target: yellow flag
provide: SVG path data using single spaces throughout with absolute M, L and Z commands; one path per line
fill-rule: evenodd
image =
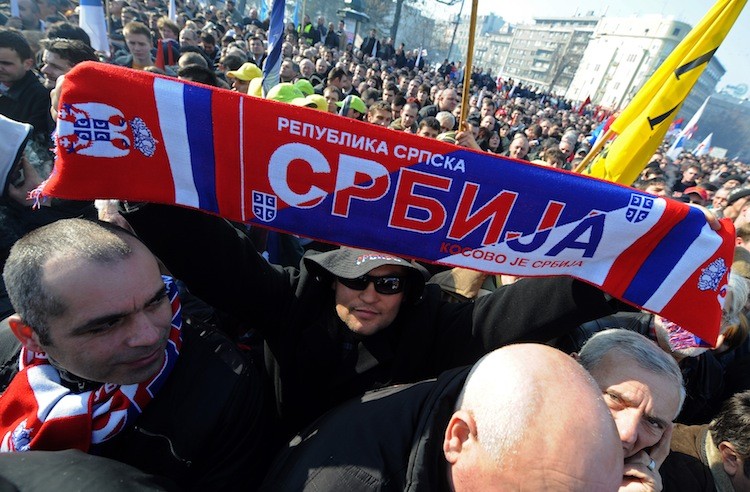
M 747 0 L 719 0 L 706 15 L 679 44 L 656 71 L 612 124 L 610 128 L 617 136 L 607 149 L 598 156 L 584 173 L 614 182 L 629 185 L 635 181 L 663 140 L 670 125 L 688 94 L 740 14 Z

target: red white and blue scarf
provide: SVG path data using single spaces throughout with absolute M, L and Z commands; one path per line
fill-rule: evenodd
M 720 231 L 712 230 L 700 209 L 605 181 L 475 151 L 317 111 L 99 63 L 81 63 L 68 73 L 61 94 L 57 133 L 58 161 L 42 193 L 69 199 L 110 198 L 172 204 L 195 208 L 233 220 L 316 239 L 490 273 L 523 276 L 570 275 L 597 286 L 612 296 L 668 318 L 712 344 L 718 337 L 723 299 L 721 295 L 733 257 L 734 233 L 731 221 L 724 220 Z
M 182 343 L 181 332 L 182 325 L 181 306 L 176 285 L 171 277 L 163 276 L 172 309 L 171 329 L 165 352 L 165 361 L 160 371 L 148 380 L 138 384 L 124 385 L 105 383 L 96 389 L 76 394 L 62 384 L 60 374 L 44 353 L 37 353 L 23 348 L 20 355 L 19 366 L 20 371 L 0 398 L 0 452 L 16 452 L 34 450 L 51 450 L 77 449 L 87 452 L 95 445 L 107 441 L 132 424 L 164 384 L 176 363 Z

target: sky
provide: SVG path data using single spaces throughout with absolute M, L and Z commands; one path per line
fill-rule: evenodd
M 535 15 L 553 16 L 584 15 L 591 11 L 596 15 L 605 15 L 609 17 L 627 17 L 650 14 L 672 15 L 674 19 L 695 26 L 714 4 L 713 0 L 571 0 L 564 2 L 557 0 L 523 0 L 523 2 L 502 0 L 479 0 L 478 15 L 490 13 L 500 16 L 510 23 L 530 22 Z M 726 73 L 719 82 L 717 91 L 728 85 L 750 84 L 750 6 L 746 5 L 733 27 L 715 55 L 725 68 Z M 467 19 L 472 1 L 466 0 L 462 20 Z M 451 15 L 458 14 L 460 3 L 448 10 Z M 750 97 L 750 90 L 743 96 Z

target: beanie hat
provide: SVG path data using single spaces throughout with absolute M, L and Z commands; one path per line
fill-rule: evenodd
M 0 194 L 4 194 L 9 183 L 8 179 L 12 169 L 19 161 L 21 157 L 27 141 L 31 134 L 33 127 L 26 123 L 17 122 L 0 114 L 0 134 L 4 136 L 0 140 Z
M 735 188 L 731 190 L 727 198 L 727 204 L 730 205 L 742 198 L 750 196 L 750 187 L 743 187 L 741 188 Z

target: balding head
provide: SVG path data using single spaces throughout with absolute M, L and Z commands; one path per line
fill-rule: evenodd
M 457 92 L 453 89 L 448 88 L 442 91 L 438 99 L 437 103 L 439 111 L 447 111 L 451 112 L 458 106 L 459 100 Z
M 543 345 L 519 344 L 499 349 L 482 358 L 472 369 L 446 430 L 443 447 L 449 470 L 449 479 L 454 490 L 487 490 L 494 484 L 501 484 L 509 490 L 522 487 L 531 490 L 616 490 L 622 479 L 623 454 L 615 426 L 598 388 L 591 378 L 573 359 L 558 351 Z

